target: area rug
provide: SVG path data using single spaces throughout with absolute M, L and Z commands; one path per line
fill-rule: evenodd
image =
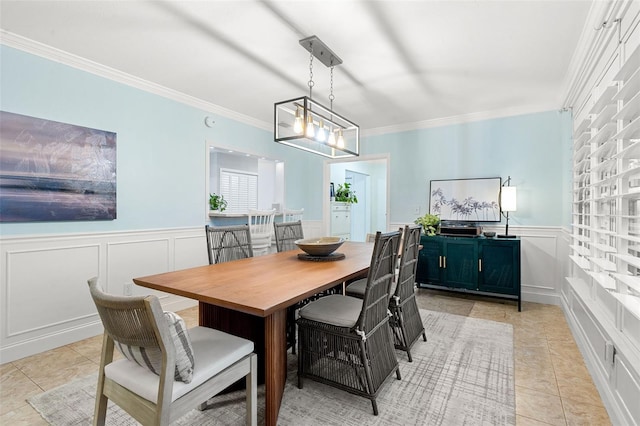
M 512 325 L 426 310 L 420 310 L 429 341 L 418 340 L 412 348 L 413 362 L 409 364 L 405 352 L 397 351 L 402 379 L 397 381 L 394 374 L 384 385 L 378 396 L 379 416 L 373 416 L 370 400 L 305 379 L 303 389 L 297 389 L 296 358 L 289 354 L 289 372 L 278 420 L 280 425 L 515 425 L 515 399 Z M 47 422 L 55 426 L 90 425 L 94 409 L 96 377 L 91 375 L 30 398 L 28 402 L 38 411 Z M 213 408 L 202 412 L 194 410 L 175 422 L 175 425 L 244 425 L 244 394 L 240 391 L 212 398 L 209 402 Z M 107 424 L 117 426 L 138 424 L 118 407 L 110 403 L 107 415 Z M 264 386 L 258 388 L 258 420 L 262 425 L 264 417 Z

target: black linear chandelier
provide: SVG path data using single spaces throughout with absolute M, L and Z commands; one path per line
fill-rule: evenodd
M 309 97 L 305 96 L 280 102 L 274 104 L 274 141 L 331 158 L 342 158 L 359 156 L 359 126 L 333 111 L 333 75 L 334 67 L 341 64 L 342 60 L 336 55 L 316 36 L 311 36 L 298 41 L 302 46 L 310 52 L 309 68 L 310 72 L 309 87 Z M 326 107 L 313 100 L 312 95 L 313 85 L 313 61 L 314 57 L 330 69 L 330 108 Z

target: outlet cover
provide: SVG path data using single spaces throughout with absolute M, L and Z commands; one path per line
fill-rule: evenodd
M 133 292 L 133 283 L 131 282 L 128 282 L 124 283 L 124 295 L 127 296 L 132 296 Z

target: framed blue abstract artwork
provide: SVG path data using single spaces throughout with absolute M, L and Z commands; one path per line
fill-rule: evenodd
M 75 221 L 114 220 L 116 216 L 116 133 L 7 112 L 0 110 L 0 222 Z

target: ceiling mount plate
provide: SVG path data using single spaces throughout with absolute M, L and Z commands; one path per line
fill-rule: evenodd
M 342 63 L 342 60 L 323 43 L 317 36 L 314 35 L 303 39 L 302 38 L 299 42 L 306 50 L 313 54 L 313 56 L 321 62 L 328 67 L 339 65 Z

